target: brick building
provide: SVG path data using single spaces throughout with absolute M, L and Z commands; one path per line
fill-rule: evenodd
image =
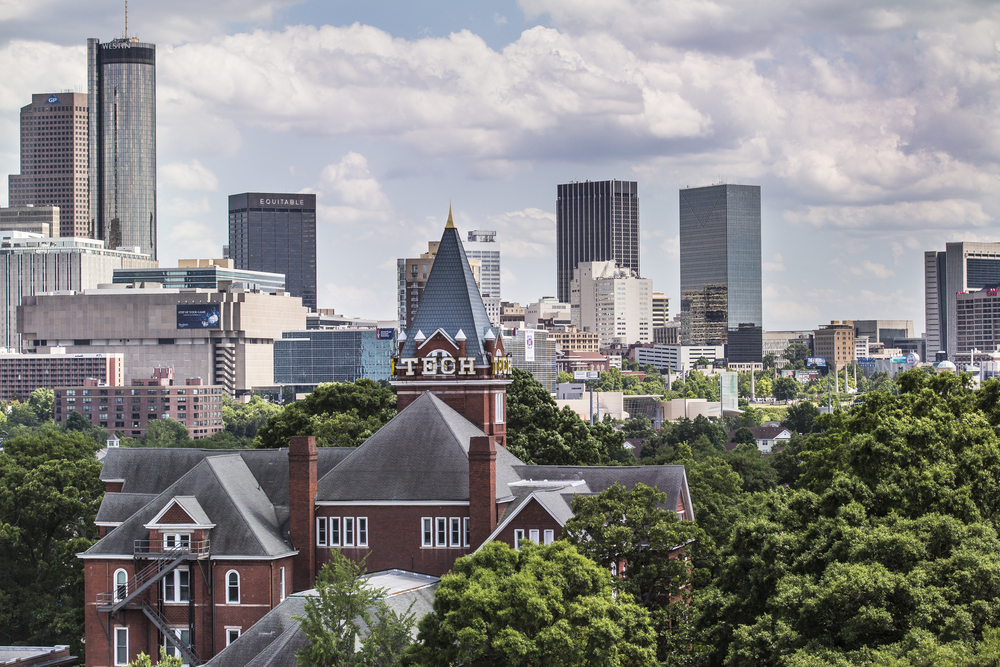
M 120 353 L 67 355 L 64 348 L 49 348 L 50 352 L 33 354 L 11 353 L 0 347 L 0 400 L 7 401 L 19 398 L 25 399 L 37 388 L 54 389 L 58 386 L 82 385 L 89 377 L 101 384 L 112 385 L 124 385 L 124 355 Z
M 511 362 L 499 330 L 491 325 L 451 217 L 410 329 L 399 337 L 399 356 L 394 360 L 399 414 L 358 448 L 317 448 L 313 437 L 293 437 L 287 450 L 112 449 L 101 472 L 107 491 L 97 517 L 103 538 L 80 557 L 85 561 L 87 664 L 92 667 L 124 663 L 167 642 L 193 666 L 216 655 L 292 593 L 312 588 L 317 571 L 335 548 L 351 559 L 365 559 L 368 571 L 400 570 L 436 577 L 450 570 L 456 559 L 495 539 L 517 548 L 524 538 L 547 544 L 560 536 L 576 494 L 597 494 L 618 481 L 629 488 L 641 482 L 659 489 L 682 519 L 694 519 L 684 466 L 600 467 L 526 465 L 506 449 L 506 389 Z

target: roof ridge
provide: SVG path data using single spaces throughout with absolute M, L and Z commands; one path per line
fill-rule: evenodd
M 218 458 L 229 458 L 228 454 L 221 457 L 206 457 L 202 462 L 207 462 L 209 468 L 222 488 L 224 489 L 227 497 L 246 526 L 248 533 L 252 535 L 258 546 L 266 554 L 268 550 L 259 538 L 251 525 L 244 512 L 244 508 L 236 500 L 228 485 L 225 482 L 222 475 L 215 468 L 213 459 Z M 259 482 L 254 476 L 245 462 L 239 454 L 235 454 L 235 456 L 254 480 L 257 484 L 257 488 L 263 493 Z M 273 512 L 273 505 L 268 498 L 267 502 L 271 504 Z

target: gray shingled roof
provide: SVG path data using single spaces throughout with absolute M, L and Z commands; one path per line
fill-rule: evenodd
M 407 332 L 407 336 L 401 357 L 417 357 L 417 343 L 414 338 L 420 330 L 427 338 L 440 328 L 454 340 L 460 329 L 466 335 L 466 356 L 477 356 L 477 365 L 487 363 L 483 342 L 485 335 L 491 328 L 490 321 L 457 229 L 453 227 L 445 227 L 431 271 L 420 299 L 419 307 Z M 499 336 L 499 331 L 494 329 L 494 335 Z
M 468 450 L 471 437 L 486 434 L 432 393 L 426 391 L 318 482 L 317 501 L 414 500 L 468 500 Z M 507 484 L 518 479 L 513 467 L 524 463 L 499 446 L 497 456 L 497 496 L 504 497 L 511 494 Z
M 686 473 L 684 465 L 630 466 L 549 466 L 521 465 L 514 469 L 525 480 L 549 481 L 584 480 L 591 493 L 600 493 L 617 482 L 630 490 L 639 482 L 656 488 L 667 496 L 667 506 L 670 510 L 675 508 L 686 481 Z
M 156 498 L 156 494 L 112 493 L 106 493 L 103 498 L 95 520 L 96 523 L 120 523 L 126 520 L 152 500 Z
M 293 549 L 282 537 L 281 524 L 274 508 L 242 457 L 235 453 L 205 457 L 184 475 L 84 553 L 88 556 L 101 555 L 132 555 L 135 539 L 148 539 L 148 530 L 144 527 L 176 496 L 193 496 L 203 508 L 207 508 L 208 517 L 216 526 L 210 533 L 212 556 L 254 556 L 266 558 L 289 553 Z

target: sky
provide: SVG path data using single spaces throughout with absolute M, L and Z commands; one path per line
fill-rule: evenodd
M 318 306 L 356 317 L 395 318 L 396 258 L 414 256 L 440 236 L 451 203 L 460 230 L 495 229 L 502 256 L 502 297 L 524 304 L 555 293 L 555 185 L 573 180 L 636 180 L 640 197 L 641 273 L 679 309 L 678 189 L 724 182 L 762 187 L 763 326 L 768 330 L 809 329 L 834 319 L 912 319 L 923 333 L 923 252 L 957 240 L 998 241 L 1000 134 L 1000 3 L 975 0 L 532 0 L 468 1 L 284 0 L 131 0 L 128 33 L 157 45 L 158 234 L 161 266 L 175 265 L 178 258 L 218 256 L 227 240 L 227 196 L 243 191 L 314 192 L 318 195 Z M 86 90 L 86 39 L 109 40 L 124 34 L 123 1 L 0 0 L 0 177 L 19 171 L 18 111 L 36 93 Z M 8 205 L 5 177 L 0 204 Z

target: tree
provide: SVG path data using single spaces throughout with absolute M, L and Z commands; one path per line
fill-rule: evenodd
M 570 383 L 574 381 L 574 377 L 571 373 L 564 371 L 560 371 L 557 376 L 556 380 L 557 384 Z
M 254 396 L 246 403 L 235 401 L 227 397 L 223 397 L 222 414 L 225 430 L 240 440 L 244 439 L 251 441 L 255 438 L 259 430 L 272 418 L 281 413 L 282 408 L 258 396 Z
M 766 370 L 770 370 L 775 368 L 777 358 L 775 354 L 771 352 L 764 355 L 762 361 L 763 363 L 763 368 Z
M 794 432 L 803 434 L 812 432 L 817 417 L 821 414 L 815 404 L 809 401 L 800 401 L 799 403 L 789 406 L 785 419 L 782 422 L 782 426 Z
M 788 377 L 778 377 L 773 384 L 772 393 L 777 400 L 790 400 L 795 398 L 800 390 L 800 384 L 794 378 Z
M 618 567 L 625 562 L 626 575 L 617 585 L 652 613 L 657 632 L 658 658 L 663 661 L 671 654 L 690 645 L 689 625 L 681 620 L 687 616 L 694 579 L 705 584 L 707 572 L 701 562 L 702 550 L 710 541 L 694 521 L 681 521 L 673 509 L 663 507 L 667 497 L 655 489 L 640 483 L 630 490 L 617 483 L 595 496 L 575 496 L 572 505 L 574 517 L 565 523 L 563 535 L 585 555 L 606 568 Z
M 752 431 L 748 428 L 744 426 L 736 430 L 733 435 L 731 441 L 738 444 L 748 444 L 756 447 L 756 439 Z
M 317 437 L 317 446 L 358 446 L 370 437 L 396 414 L 396 397 L 391 385 L 378 383 L 369 379 L 360 379 L 355 382 L 321 384 L 305 399 L 288 406 L 278 413 L 272 415 L 258 433 L 255 445 L 264 448 L 286 447 L 291 436 L 312 435 Z
M 145 435 L 141 438 L 130 442 L 131 446 L 154 447 L 190 447 L 192 443 L 187 427 L 181 422 L 171 419 L 163 419 L 161 420 L 150 420 L 147 425 Z
M 791 368 L 796 369 L 800 369 L 804 368 L 805 362 L 811 353 L 808 347 L 800 343 L 791 343 L 781 355 L 789 362 Z
M 183 661 L 180 657 L 173 655 L 168 655 L 164 647 L 160 647 L 160 655 L 156 667 L 183 667 Z M 134 661 L 128 663 L 126 667 L 152 667 L 151 659 L 149 655 L 141 651 Z
M 699 367 L 708 366 L 712 365 L 710 361 L 705 356 L 701 356 L 695 361 L 695 366 Z
M 430 667 L 460 664 L 470 667 L 530 666 L 565 667 L 579 665 L 594 667 L 655 664 L 655 643 L 648 613 L 624 594 L 615 595 L 609 572 L 581 554 L 573 546 L 561 540 L 544 547 L 525 541 L 518 552 L 499 542 L 490 542 L 477 552 L 456 561 L 452 574 L 444 574 L 435 595 L 432 612 L 420 621 L 417 642 L 409 648 L 403 663 Z
M 387 591 L 369 586 L 364 577 L 364 566 L 348 559 L 335 549 L 330 552 L 331 560 L 320 569 L 316 579 L 316 595 L 306 597 L 303 617 L 296 617 L 310 644 L 297 651 L 298 665 L 305 667 L 327 667 L 334 665 L 349 667 L 391 667 L 399 664 L 404 648 L 410 644 L 412 630 L 415 620 L 411 610 L 401 613 L 396 612 L 383 600 Z

